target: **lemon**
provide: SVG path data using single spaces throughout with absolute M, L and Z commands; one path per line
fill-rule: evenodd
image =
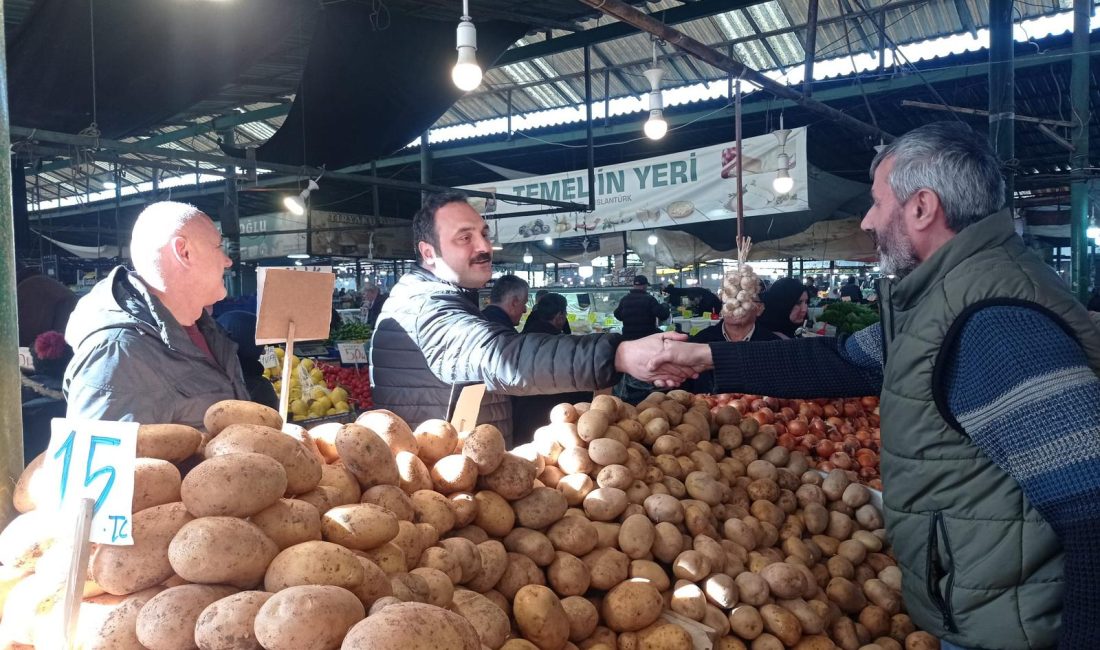
M 329 395 L 334 404 L 337 404 L 341 402 L 346 402 L 348 395 L 347 391 L 342 387 L 337 386 L 336 388 L 332 389 Z
M 297 387 L 292 386 L 289 391 L 289 398 L 293 400 L 296 399 L 301 399 L 302 397 L 301 389 Z
M 313 360 L 309 358 L 305 358 L 301 360 L 300 365 L 308 371 L 312 370 L 314 368 L 315 364 Z
M 334 408 L 337 413 L 346 413 L 350 411 L 350 407 L 346 401 L 340 401 L 335 403 Z
M 310 397 L 314 400 L 318 400 L 328 395 L 324 387 L 319 386 L 315 386 L 310 389 Z
M 282 348 L 276 347 L 274 350 L 276 357 L 281 360 L 284 358 L 285 354 L 285 350 Z
M 281 392 L 282 383 L 281 380 L 275 380 L 273 383 L 273 388 L 274 390 L 277 394 Z
M 291 355 L 291 362 L 292 368 L 296 368 L 300 363 L 300 358 L 295 355 Z
M 305 415 L 308 410 L 306 403 L 300 399 L 295 399 L 290 402 L 289 408 L 290 412 L 296 415 Z
M 318 399 L 313 404 L 319 406 L 317 407 L 325 411 L 333 407 L 333 403 L 331 399 L 326 395 Z
M 326 413 L 327 416 L 335 415 L 339 413 L 335 408 L 330 408 Z
M 309 374 L 311 381 L 316 384 L 324 384 L 324 374 L 320 369 L 314 368 Z

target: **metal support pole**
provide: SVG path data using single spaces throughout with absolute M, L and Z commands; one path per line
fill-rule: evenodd
M 819 0 L 809 0 L 805 44 L 804 80 L 802 93 L 804 97 L 808 98 L 812 95 L 813 72 L 814 63 L 816 52 L 816 43 L 818 16 Z
M 990 37 L 989 59 L 990 63 L 989 82 L 989 139 L 1001 162 L 1005 181 L 1006 200 L 1005 207 L 1011 210 L 1013 205 L 1015 162 L 1014 139 L 1014 81 L 1013 0 L 990 0 L 989 9 Z
M 18 364 L 18 329 L 14 227 L 11 179 L 11 154 L 7 82 L 6 49 L 4 34 L 0 30 L 0 473 L 0 525 L 6 525 L 15 513 L 12 508 L 13 489 L 23 468 L 23 457 L 21 405 L 21 376 Z M 0 24 L 3 17 L 3 6 L 0 4 Z
M 793 277 L 793 258 L 788 256 L 787 261 L 787 277 Z
M 744 234 L 743 184 L 742 130 L 741 115 L 742 106 L 741 81 L 739 77 L 735 83 L 735 145 L 736 157 L 735 172 L 737 196 L 736 201 L 736 220 L 738 245 Z
M 380 198 L 378 185 L 372 185 L 372 214 L 375 216 L 381 216 L 380 211 Z M 370 169 L 371 173 L 371 176 L 377 178 L 377 161 L 371 161 Z
M 426 185 L 431 183 L 432 172 L 431 165 L 431 153 L 429 147 L 429 131 L 422 132 L 420 140 L 420 169 L 421 183 Z M 421 194 L 422 201 L 428 196 L 429 192 L 423 190 Z
M 1073 290 L 1078 299 L 1086 303 L 1088 299 L 1089 279 L 1087 230 L 1090 214 L 1089 179 L 1089 133 L 1090 113 L 1089 109 L 1090 45 L 1090 0 L 1074 0 L 1073 57 L 1071 67 L 1071 86 L 1070 93 L 1073 116 L 1077 126 L 1073 131 L 1073 142 L 1075 149 L 1071 157 L 1071 252 L 1072 268 L 1071 277 Z
M 583 58 L 585 75 L 584 79 L 586 115 L 586 142 L 588 189 L 588 212 L 594 211 L 596 206 L 596 195 L 594 161 L 594 147 L 592 121 L 592 94 L 591 71 L 591 48 L 587 45 L 583 51 Z
M 708 64 L 737 76 L 782 99 L 791 100 L 809 111 L 826 117 L 859 133 L 892 142 L 895 137 L 875 126 L 861 121 L 837 109 L 812 99 L 805 98 L 801 93 L 754 70 L 673 28 L 669 27 L 652 16 L 643 13 L 621 0 L 580 0 L 585 4 L 632 26 L 649 33 Z
M 235 165 L 230 165 L 225 168 L 226 177 L 224 187 L 224 199 L 220 217 L 222 234 L 227 240 L 227 253 L 232 263 L 230 274 L 231 278 L 229 292 L 230 296 L 240 296 L 243 292 L 243 271 L 241 267 L 240 238 L 239 200 Z M 221 135 L 226 147 L 235 147 L 235 136 L 233 128 L 228 128 Z
M 356 291 L 361 292 L 363 288 L 362 275 L 362 262 L 361 258 L 356 258 L 355 272 L 356 274 Z

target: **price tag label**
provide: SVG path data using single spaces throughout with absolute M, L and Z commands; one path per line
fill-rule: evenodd
M 341 362 L 347 364 L 365 364 L 369 362 L 369 358 L 367 350 L 367 341 L 350 341 L 348 342 L 337 342 Z
M 597 322 L 598 322 L 598 314 L 594 312 L 589 312 L 587 316 L 587 320 L 588 322 L 593 324 Z
M 576 321 L 576 314 L 574 313 L 567 313 L 566 318 L 567 316 L 567 321 L 571 323 Z
M 265 346 L 264 350 L 259 359 L 262 366 L 266 369 L 278 367 L 280 365 L 273 346 Z
M 52 437 L 46 453 L 44 466 L 46 485 L 58 487 L 58 508 L 65 509 L 85 498 L 94 500 L 90 542 L 118 545 L 130 545 L 134 544 L 131 524 L 138 423 L 66 419 L 52 420 Z
M 29 347 L 18 347 L 18 360 L 20 368 L 27 370 L 33 370 L 33 358 Z
M 604 318 L 603 324 L 606 326 L 611 327 L 609 326 L 614 326 L 616 322 L 616 319 L 612 316 L 608 316 Z

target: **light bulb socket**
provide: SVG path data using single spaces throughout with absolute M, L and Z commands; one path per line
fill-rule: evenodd
M 661 111 L 663 108 L 663 96 L 660 90 L 654 90 L 649 94 L 648 101 L 648 106 L 652 116 L 653 111 Z
M 777 139 L 778 143 L 780 147 L 785 147 L 790 134 L 792 130 L 788 129 L 781 128 L 773 132 L 773 134 Z
M 651 91 L 656 92 L 660 92 L 662 78 L 664 73 L 663 69 L 657 67 L 644 70 L 643 75 L 646 77 L 650 84 Z
M 456 29 L 456 48 L 461 53 L 464 48 L 469 48 L 476 52 L 477 48 L 477 43 L 476 28 L 469 16 L 462 16 L 461 20 Z

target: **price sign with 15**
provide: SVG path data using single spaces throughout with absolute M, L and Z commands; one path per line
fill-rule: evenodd
M 68 509 L 86 498 L 94 501 L 90 542 L 120 545 L 133 545 L 131 524 L 138 423 L 64 419 L 53 419 L 52 424 L 52 436 L 46 453 L 44 469 L 47 485 L 58 486 L 58 509 Z

